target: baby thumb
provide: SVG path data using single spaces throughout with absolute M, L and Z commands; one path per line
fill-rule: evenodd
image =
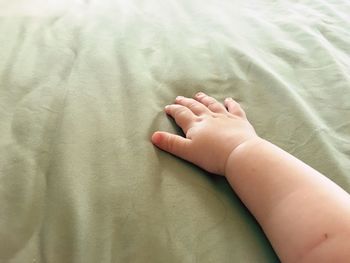
M 154 145 L 161 149 L 174 155 L 187 160 L 189 143 L 190 143 L 190 140 L 182 137 L 178 135 L 176 135 L 166 132 L 155 132 L 152 136 L 152 141 Z

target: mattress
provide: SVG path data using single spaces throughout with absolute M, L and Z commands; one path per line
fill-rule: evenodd
M 210 174 L 153 146 L 149 139 L 154 131 L 161 130 L 182 134 L 173 120 L 164 114 L 163 107 L 172 102 L 177 95 L 190 96 L 201 90 L 221 101 L 227 97 L 233 97 L 241 104 L 259 135 L 284 149 L 326 175 L 349 192 L 350 183 L 350 3 L 345 0 L 274 1 L 234 0 L 213 1 L 183 0 L 90 0 L 60 1 L 56 0 L 8 1 L 0 0 L 0 262 L 260 262 L 275 262 L 279 261 L 263 231 L 223 177 Z

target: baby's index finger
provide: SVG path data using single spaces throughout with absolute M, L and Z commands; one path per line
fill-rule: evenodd
M 181 127 L 185 134 L 186 134 L 188 130 L 192 125 L 195 121 L 196 117 L 192 111 L 186 107 L 181 105 L 175 104 L 171 104 L 173 105 L 169 105 L 165 106 L 165 112 L 169 115 L 174 118 L 175 122 Z

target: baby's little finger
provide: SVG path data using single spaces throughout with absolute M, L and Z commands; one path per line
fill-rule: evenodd
M 231 114 L 246 118 L 246 115 L 244 111 L 241 107 L 239 103 L 238 103 L 234 100 L 231 98 L 226 98 L 224 103 L 228 110 Z

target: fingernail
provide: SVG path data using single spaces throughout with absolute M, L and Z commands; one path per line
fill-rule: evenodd
M 195 95 L 197 96 L 201 96 L 206 95 L 202 92 L 199 92 Z
M 176 100 L 180 100 L 184 98 L 183 96 L 178 96 L 177 95 Z
M 157 132 L 156 132 L 152 135 L 151 139 L 154 144 L 159 144 L 162 138 L 161 139 L 161 134 L 160 134 Z
M 234 99 L 231 98 L 226 98 L 225 101 L 230 101 Z
M 170 105 L 167 105 L 163 108 L 167 111 L 170 107 Z

